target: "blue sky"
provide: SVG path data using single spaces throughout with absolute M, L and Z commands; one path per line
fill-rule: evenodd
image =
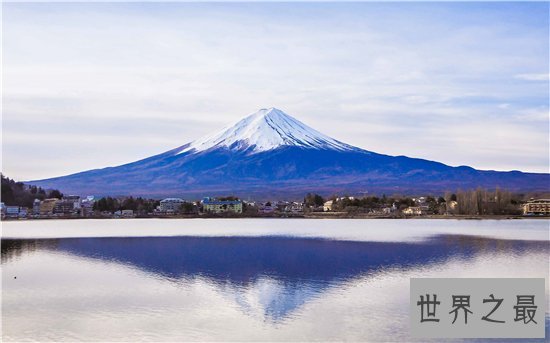
M 275 106 L 326 134 L 350 144 L 381 153 L 425 158 L 453 165 L 469 165 L 482 169 L 549 172 L 549 80 L 549 3 L 248 3 L 244 4 L 144 3 L 69 3 L 29 4 L 3 3 L 3 118 L 2 171 L 8 176 L 23 180 L 44 178 L 129 162 L 171 149 L 216 130 L 260 108 Z

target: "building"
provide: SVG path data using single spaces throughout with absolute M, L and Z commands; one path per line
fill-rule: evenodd
M 167 198 L 160 201 L 160 211 L 163 212 L 170 213 L 179 212 L 181 208 L 181 206 L 186 202 L 182 199 L 178 198 Z
M 60 199 L 54 198 L 49 198 L 51 199 L 46 199 L 41 202 L 40 207 L 40 215 L 43 216 L 48 216 L 53 214 L 56 204 L 59 200 Z
M 121 210 L 114 212 L 114 216 L 118 218 L 133 218 L 134 216 L 134 211 L 132 210 Z
M 268 202 L 260 204 L 259 211 L 260 213 L 267 214 L 273 213 L 275 212 L 275 208 L 272 204 L 271 202 Z
M 134 217 L 134 211 L 129 209 L 125 209 L 127 210 L 122 210 L 121 213 L 121 217 L 126 218 L 130 218 Z
M 295 202 L 293 202 L 287 206 L 286 211 L 286 212 L 295 213 L 299 213 L 303 212 L 303 203 Z
M 70 202 L 73 204 L 73 209 L 78 210 L 81 208 L 81 200 L 80 196 L 74 195 L 63 196 L 63 201 Z
M 72 201 L 60 200 L 55 203 L 54 209 L 54 213 L 59 214 L 71 214 L 75 211 L 74 208 L 74 204 Z
M 458 202 L 453 200 L 449 200 L 451 201 L 446 202 L 446 208 L 447 212 L 454 212 L 458 210 Z
M 275 205 L 277 211 L 281 212 L 285 212 L 287 207 L 288 207 L 289 203 L 288 201 L 278 201 Z
M 6 206 L 5 209 L 5 214 L 6 218 L 19 218 L 20 208 L 19 206 Z
M 428 206 L 417 206 L 415 207 L 409 207 L 403 210 L 403 214 L 408 215 L 424 215 L 428 214 L 429 210 Z
M 386 214 L 384 215 L 388 215 L 392 213 L 393 211 L 392 207 L 385 207 L 381 209 L 381 213 Z
M 338 197 L 337 196 L 336 201 L 342 201 L 346 199 L 351 201 L 355 200 L 355 197 L 351 196 L 346 196 L 342 197 Z
M 93 196 L 87 196 L 86 198 L 82 200 L 80 205 L 81 207 L 81 215 L 85 217 L 88 217 L 93 215 L 93 209 L 95 202 L 95 197 Z
M 33 203 L 33 215 L 39 215 L 40 213 L 40 209 L 41 201 L 39 199 L 35 199 Z
M 27 218 L 28 214 L 28 208 L 26 207 L 20 207 L 19 212 L 19 218 Z
M 411 199 L 418 205 L 425 205 L 427 200 L 426 197 L 422 196 L 420 197 Z
M 229 212 L 238 213 L 242 213 L 242 201 L 238 200 L 219 200 L 210 198 L 206 198 L 202 200 L 203 207 L 203 211 L 207 213 L 216 213 L 216 214 Z
M 523 214 L 526 215 L 550 215 L 550 199 L 533 199 L 523 205 Z
M 331 200 L 327 201 L 326 201 L 323 206 L 323 211 L 325 212 L 332 211 L 333 205 L 333 201 Z

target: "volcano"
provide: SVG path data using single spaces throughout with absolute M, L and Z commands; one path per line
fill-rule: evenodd
M 245 198 L 267 199 L 274 198 L 298 199 L 308 192 L 323 194 L 418 194 L 435 193 L 480 187 L 489 188 L 501 187 L 514 191 L 550 191 L 550 174 L 477 170 L 466 166 L 453 167 L 437 162 L 403 156 L 391 156 L 368 151 L 342 142 L 323 134 L 276 108 L 259 110 L 221 131 L 160 154 L 124 165 L 86 171 L 65 176 L 27 182 L 45 188 L 55 188 L 69 194 L 106 196 L 127 195 L 157 197 L 175 196 L 191 198 L 206 196 L 235 195 Z

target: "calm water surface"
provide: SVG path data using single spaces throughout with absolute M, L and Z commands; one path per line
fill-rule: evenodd
M 7 341 L 220 341 L 304 341 L 308 340 L 409 341 L 409 278 L 414 277 L 545 277 L 548 297 L 549 261 L 549 220 L 468 221 L 464 220 L 269 220 L 254 219 L 236 220 L 137 220 L 64 220 L 9 222 L 2 224 L 2 340 Z

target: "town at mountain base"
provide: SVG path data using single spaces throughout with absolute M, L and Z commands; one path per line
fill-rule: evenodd
M 454 189 L 489 188 L 501 187 L 518 192 L 546 192 L 550 190 L 550 174 L 538 173 L 483 171 L 464 166 L 452 167 L 438 162 L 401 156 L 391 156 L 375 153 L 340 142 L 309 127 L 278 109 L 271 108 L 258 111 L 216 134 L 205 137 L 158 155 L 120 166 L 93 170 L 49 179 L 31 181 L 27 183 L 45 188 L 55 188 L 71 194 L 126 195 L 159 197 L 174 196 L 200 197 L 206 195 L 238 194 L 242 197 L 253 197 L 257 199 L 280 197 L 300 199 L 307 192 L 326 194 L 404 194 L 439 193 Z

